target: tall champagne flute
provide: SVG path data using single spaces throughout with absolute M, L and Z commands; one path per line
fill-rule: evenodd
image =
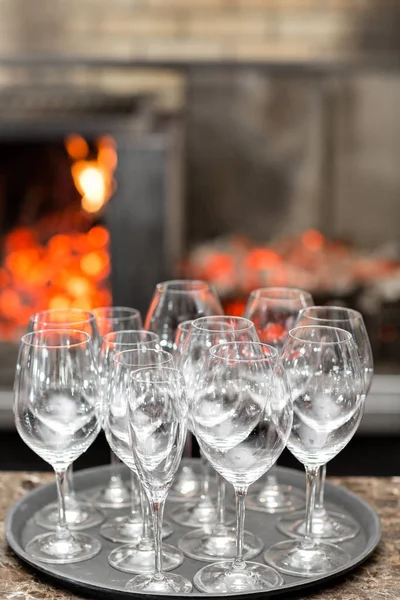
M 94 557 L 102 548 L 98 540 L 83 533 L 71 532 L 66 521 L 65 494 L 66 473 L 68 466 L 88 448 L 97 436 L 101 426 L 101 402 L 97 371 L 90 336 L 82 331 L 55 329 L 48 329 L 27 334 L 22 337 L 16 371 L 14 391 L 14 409 L 16 429 L 25 443 L 55 469 L 59 507 L 59 519 L 55 531 L 36 536 L 28 542 L 25 549 L 28 554 L 45 563 L 62 564 L 79 562 Z
M 315 303 L 310 293 L 300 289 L 280 287 L 267 287 L 257 289 L 251 292 L 243 316 L 253 321 L 255 325 L 260 341 L 271 345 L 281 350 L 290 329 L 294 326 L 300 310 Z M 266 483 L 249 495 L 248 502 L 248 507 L 253 510 L 258 510 L 270 513 L 278 513 L 296 510 L 304 506 L 304 497 L 301 491 L 290 486 L 279 483 L 275 467 L 267 473 Z
M 189 425 L 193 428 L 202 450 L 215 469 L 234 486 L 237 506 L 237 549 L 235 558 L 209 564 L 196 573 L 194 580 L 196 587 L 205 593 L 228 594 L 269 590 L 281 585 L 283 580 L 275 570 L 255 562 L 247 562 L 243 559 L 245 500 L 249 486 L 259 479 L 275 462 L 283 450 L 291 429 L 293 415 L 289 387 L 276 350 L 264 344 L 249 342 L 230 342 L 215 346 L 211 349 L 202 374 L 198 381 L 193 399 L 189 401 Z
M 93 313 L 95 317 L 101 341 L 108 333 L 124 330 L 139 330 L 143 329 L 142 319 L 139 311 L 135 308 L 115 306 L 101 307 L 93 309 Z M 111 508 L 118 509 L 130 506 L 130 493 L 124 483 L 121 475 L 116 469 L 120 462 L 111 449 L 110 454 L 110 462 L 113 469 L 108 482 L 105 488 L 101 489 L 94 499 L 96 505 L 101 508 Z
M 157 284 L 145 321 L 145 328 L 159 334 L 162 348 L 174 353 L 175 336 L 179 323 L 204 316 L 223 314 L 223 310 L 214 287 L 210 283 L 200 280 L 171 280 Z M 199 485 L 197 475 L 191 467 L 185 464 L 186 468 L 179 470 L 169 494 L 169 500 L 178 501 L 183 501 L 193 498 L 197 498 Z
M 291 540 L 278 543 L 268 549 L 264 555 L 265 561 L 283 573 L 303 577 L 323 575 L 347 565 L 349 558 L 346 552 L 338 546 L 316 539 L 312 533 L 312 526 L 318 473 L 321 466 L 336 456 L 348 443 L 356 431 L 362 416 L 364 405 L 364 377 L 356 346 L 350 333 L 340 328 L 321 326 L 300 326 L 291 330 L 282 352 L 282 361 L 292 387 L 293 403 L 293 427 L 287 444 L 288 448 L 305 467 L 307 488 L 306 525 L 305 536 L 300 540 Z
M 50 309 L 37 312 L 31 316 L 28 328 L 29 332 L 51 329 L 70 329 L 84 331 L 90 336 L 96 361 L 100 343 L 99 335 L 94 315 L 88 311 L 80 309 Z M 73 488 L 72 469 L 71 463 L 67 471 L 65 487 L 66 520 L 70 529 L 78 531 L 93 527 L 103 522 L 105 517 L 102 512 L 98 511 L 91 503 L 76 495 Z M 35 518 L 38 525 L 46 529 L 52 530 L 56 528 L 59 518 L 58 503 L 51 503 L 36 513 Z
M 102 386 L 104 394 L 105 414 L 107 410 L 107 404 L 110 398 L 110 376 L 113 372 L 114 360 L 114 356 L 119 352 L 126 350 L 139 350 L 143 352 L 160 349 L 159 338 L 155 333 L 142 330 L 122 330 L 104 334 L 102 340 L 99 363 L 100 369 L 102 376 Z M 130 514 L 127 515 L 110 518 L 100 527 L 100 534 L 104 537 L 114 542 L 124 543 L 133 541 L 135 537 L 140 538 L 140 534 L 143 527 L 143 520 L 139 503 L 137 486 L 134 473 L 131 470 L 131 497 Z
M 110 380 L 107 407 L 104 423 L 105 434 L 110 446 L 116 454 L 133 473 L 137 475 L 136 465 L 133 458 L 129 442 L 128 415 L 129 379 L 132 373 L 141 368 L 161 365 L 168 366 L 173 365 L 173 357 L 169 352 L 144 348 L 137 350 L 124 350 L 114 355 L 112 367 L 110 373 Z M 151 572 L 153 568 L 154 558 L 154 546 L 149 519 L 149 507 L 142 493 L 143 521 L 143 528 L 140 536 L 136 532 L 130 543 L 124 544 L 111 551 L 108 557 L 109 564 L 119 570 L 130 573 Z M 163 548 L 163 556 L 166 570 L 175 569 L 182 561 L 182 555 L 177 549 L 166 544 Z
M 373 371 L 373 357 L 368 335 L 362 315 L 357 311 L 348 308 L 335 306 L 313 306 L 301 310 L 295 326 L 317 325 L 338 327 L 350 332 L 353 337 L 364 374 L 365 386 L 364 393 L 366 397 L 372 383 Z M 316 497 L 311 534 L 319 539 L 335 542 L 342 542 L 355 537 L 360 529 L 359 523 L 350 516 L 344 514 L 325 510 L 324 504 L 324 492 L 326 472 L 326 465 L 322 465 L 319 471 L 316 489 Z M 305 533 L 305 521 L 303 512 L 296 511 L 278 520 L 278 529 L 291 537 L 303 537 Z
M 187 555 L 198 560 L 213 561 L 224 558 L 234 558 L 236 551 L 236 533 L 235 528 L 230 526 L 234 518 L 234 512 L 225 508 L 225 481 L 217 472 L 218 490 L 218 505 L 216 509 L 208 493 L 208 460 L 204 457 L 205 484 L 202 495 L 197 503 L 177 508 L 171 512 L 171 517 L 179 524 L 199 528 L 186 534 L 179 540 L 178 547 Z M 188 401 L 191 402 L 198 382 L 201 377 L 211 346 L 225 342 L 258 342 L 258 337 L 253 323 L 241 317 L 219 316 L 197 318 L 192 323 L 191 328 L 187 335 L 178 364 L 185 377 L 188 391 Z M 262 549 L 263 545 L 260 539 L 247 530 L 244 534 L 245 555 L 247 559 L 257 555 Z
M 152 573 L 138 575 L 127 583 L 126 589 L 133 592 L 158 593 L 178 595 L 190 592 L 192 588 L 192 583 L 181 575 L 163 572 L 162 567 L 163 558 L 161 538 L 163 515 L 166 498 L 181 459 L 186 436 L 186 413 L 185 386 L 183 376 L 178 370 L 164 367 L 151 367 L 136 372 L 131 375 L 129 402 L 129 419 L 130 445 L 139 478 L 144 488 L 152 509 L 155 552 L 154 568 Z

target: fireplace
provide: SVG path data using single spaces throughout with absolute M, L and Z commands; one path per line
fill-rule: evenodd
M 180 116 L 171 102 L 165 107 L 157 92 L 157 73 L 139 75 L 113 69 L 81 67 L 62 68 L 55 73 L 49 68 L 0 70 L 0 88 L 6 78 L 8 83 L 0 92 L 0 417 L 3 428 L 11 424 L 11 392 L 20 335 L 24 333 L 31 313 L 48 308 L 92 308 L 113 304 L 133 306 L 145 312 L 155 284 L 171 274 L 180 253 L 180 205 L 179 182 L 181 135 Z M 159 73 L 160 86 L 168 84 L 168 74 Z M 172 76 L 172 87 L 177 83 Z

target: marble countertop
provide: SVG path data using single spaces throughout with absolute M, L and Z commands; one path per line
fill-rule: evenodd
M 383 534 L 380 546 L 368 561 L 336 585 L 331 585 L 319 591 L 295 596 L 299 600 L 381 600 L 399 600 L 400 596 L 400 478 L 343 478 L 331 480 L 347 487 L 370 503 L 380 516 L 382 521 Z M 48 473 L 0 472 L 0 600 L 78 600 L 82 597 L 48 584 L 30 572 L 18 561 L 7 547 L 4 538 L 4 521 L 7 511 L 17 499 L 35 486 L 53 480 L 53 475 Z

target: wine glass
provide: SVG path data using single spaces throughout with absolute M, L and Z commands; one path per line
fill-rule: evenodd
M 198 380 L 194 397 L 189 403 L 189 426 L 193 428 L 201 449 L 212 465 L 234 487 L 237 506 L 237 551 L 235 559 L 210 563 L 195 574 L 194 581 L 196 587 L 203 592 L 219 594 L 270 590 L 281 585 L 283 581 L 279 574 L 268 566 L 243 560 L 245 501 L 249 486 L 260 478 L 275 462 L 283 450 L 292 426 L 292 405 L 288 383 L 278 357 L 278 350 L 264 344 L 249 342 L 230 342 L 214 346 L 210 351 L 208 359 Z
M 124 330 L 139 330 L 143 329 L 142 319 L 139 311 L 133 308 L 116 306 L 101 307 L 93 309 L 101 341 L 107 333 Z M 121 474 L 116 471 L 116 467 L 121 463 L 111 449 L 110 454 L 110 463 L 113 468 L 108 482 L 105 488 L 101 489 L 94 499 L 97 506 L 101 508 L 108 508 L 117 509 L 129 506 L 131 500 L 129 491 L 123 481 Z
M 59 507 L 59 520 L 55 531 L 39 535 L 30 540 L 25 547 L 26 552 L 41 562 L 53 564 L 63 564 L 79 562 L 91 558 L 100 552 L 101 543 L 90 535 L 70 531 L 66 520 L 65 497 L 65 484 L 67 467 L 91 445 L 101 428 L 101 403 L 98 379 L 90 336 L 81 331 L 58 329 L 48 329 L 27 334 L 22 337 L 16 371 L 14 391 L 14 411 L 16 428 L 23 441 L 37 454 L 55 469 Z
M 107 334 L 112 332 L 126 330 L 139 330 L 143 329 L 142 319 L 139 311 L 134 308 L 115 306 L 108 307 L 101 307 L 93 309 L 93 313 L 95 317 L 100 336 L 102 338 Z
M 136 466 L 129 443 L 128 416 L 128 386 L 130 374 L 141 368 L 162 365 L 173 365 L 173 357 L 169 352 L 145 348 L 137 350 L 124 350 L 114 355 L 112 368 L 110 374 L 110 380 L 107 407 L 104 423 L 104 428 L 109 445 L 126 466 L 137 475 Z M 149 506 L 143 495 L 142 487 L 140 486 L 141 497 L 143 512 L 143 528 L 140 535 L 136 532 L 130 543 L 118 547 L 111 551 L 108 557 L 109 564 L 115 568 L 128 573 L 149 572 L 153 570 L 154 554 L 154 545 L 150 529 L 149 516 Z M 181 553 L 172 546 L 166 545 L 163 548 L 163 554 L 166 570 L 173 569 L 181 563 Z
M 158 334 L 160 337 L 162 349 L 173 351 L 177 326 L 180 322 L 208 315 L 223 315 L 223 310 L 217 295 L 212 285 L 208 282 L 196 280 L 172 280 L 157 284 L 145 321 L 145 328 Z
M 197 503 L 177 508 L 171 512 L 171 518 L 182 525 L 200 528 L 184 535 L 179 541 L 178 546 L 186 555 L 199 560 L 212 561 L 224 558 L 234 558 L 236 551 L 236 528 L 228 526 L 234 521 L 234 512 L 225 508 L 225 481 L 217 472 L 218 490 L 218 505 L 216 509 L 208 492 L 208 460 L 203 457 L 203 492 Z M 203 370 L 210 348 L 215 345 L 225 342 L 239 341 L 251 341 L 258 342 L 258 337 L 253 323 L 241 317 L 219 316 L 210 316 L 194 320 L 183 347 L 178 365 L 185 377 L 188 391 L 188 402 L 192 401 L 195 388 Z M 263 545 L 260 539 L 250 532 L 246 531 L 244 535 L 245 553 L 247 559 L 257 555 L 262 549 Z
M 50 309 L 41 311 L 32 315 L 29 322 L 28 331 L 33 332 L 38 330 L 57 329 L 70 329 L 84 331 L 90 336 L 94 351 L 95 359 L 97 359 L 100 341 L 97 327 L 94 315 L 88 310 L 74 309 Z M 104 521 L 104 515 L 89 502 L 74 493 L 72 463 L 67 470 L 65 489 L 66 520 L 70 529 L 76 531 L 82 530 L 96 526 Z M 57 503 L 51 503 L 36 513 L 35 518 L 38 525 L 46 529 L 54 530 L 57 526 L 59 515 Z
M 272 345 L 280 351 L 290 329 L 294 326 L 300 310 L 314 304 L 311 294 L 301 289 L 280 287 L 268 287 L 257 289 L 251 292 L 243 316 L 254 322 L 260 341 Z M 304 506 L 304 496 L 301 490 L 278 482 L 276 468 L 274 467 L 268 472 L 266 480 L 261 489 L 259 488 L 249 495 L 247 504 L 249 509 L 258 510 L 272 514 L 296 510 Z
M 162 567 L 163 559 L 161 537 L 164 507 L 167 495 L 180 462 L 186 437 L 186 411 L 185 386 L 182 374 L 176 369 L 157 366 L 140 370 L 131 375 L 130 392 L 128 399 L 129 415 L 130 448 L 133 456 L 138 476 L 144 488 L 152 509 L 155 553 L 155 566 L 152 573 L 137 575 L 127 583 L 126 589 L 133 592 L 166 593 L 177 595 L 190 592 L 192 588 L 192 583 L 181 575 L 163 572 Z
M 313 325 L 322 325 L 338 327 L 348 331 L 352 334 L 364 374 L 365 382 L 364 394 L 367 395 L 372 382 L 373 372 L 373 357 L 367 331 L 362 316 L 359 312 L 349 308 L 333 306 L 312 306 L 300 311 L 296 326 Z M 316 538 L 334 542 L 342 542 L 355 537 L 360 529 L 359 524 L 351 517 L 343 514 L 326 510 L 324 506 L 324 492 L 326 472 L 326 465 L 322 465 L 319 471 L 316 489 L 316 496 L 312 527 L 312 535 Z M 290 537 L 299 538 L 303 537 L 305 533 L 305 521 L 303 512 L 297 511 L 280 519 L 277 524 L 278 529 Z
M 204 316 L 213 315 L 223 315 L 223 310 L 214 287 L 208 282 L 197 280 L 173 280 L 162 282 L 157 284 L 145 321 L 145 328 L 159 334 L 162 348 L 169 351 L 174 352 L 175 336 L 179 323 Z M 185 469 L 180 469 L 169 493 L 169 501 L 183 501 L 197 497 L 199 486 L 198 476 L 189 465 L 185 465 Z
M 102 341 L 99 364 L 102 375 L 102 386 L 104 393 L 105 405 L 105 412 L 110 397 L 109 392 L 110 375 L 112 372 L 114 364 L 113 360 L 116 353 L 125 350 L 139 350 L 143 352 L 160 349 L 158 336 L 154 333 L 143 330 L 123 330 L 107 333 L 103 336 Z M 134 474 L 131 470 L 131 494 L 130 515 L 118 516 L 107 520 L 100 528 L 100 534 L 107 539 L 118 543 L 131 542 L 136 537 L 140 538 L 140 533 L 143 526 L 143 521 L 138 500 L 137 488 Z
M 281 542 L 269 548 L 264 555 L 265 561 L 283 573 L 304 577 L 319 576 L 343 567 L 348 563 L 349 557 L 343 549 L 336 545 L 319 540 L 312 535 L 312 525 L 318 472 L 320 467 L 336 456 L 348 443 L 356 431 L 362 416 L 364 405 L 364 377 L 356 346 L 350 333 L 340 328 L 321 326 L 300 326 L 291 330 L 282 352 L 282 360 L 292 387 L 293 405 L 293 426 L 287 445 L 292 454 L 305 466 L 307 491 L 306 522 L 305 536 L 300 540 L 290 540 Z

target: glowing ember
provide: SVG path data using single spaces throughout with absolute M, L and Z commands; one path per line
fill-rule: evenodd
M 109 238 L 107 230 L 101 226 L 95 226 L 87 234 L 77 233 L 55 235 L 46 244 L 35 238 L 35 230 L 14 230 L 11 234 L 13 251 L 4 259 L 4 266 L 0 270 L 0 337 L 8 339 L 15 339 L 27 323 L 31 313 L 47 308 L 67 309 L 71 307 L 87 309 L 110 304 L 112 300 L 108 280 L 110 272 L 110 265 L 108 249 Z M 21 241 L 28 239 L 28 232 L 31 246 L 18 249 L 14 241 L 20 236 Z M 6 245 L 10 246 L 6 237 Z
M 385 284 L 391 289 L 388 293 L 395 293 L 396 299 L 400 299 L 400 294 L 392 290 L 393 282 L 400 279 L 400 259 L 387 258 L 381 253 L 366 253 L 345 243 L 326 239 L 318 230 L 310 229 L 297 236 L 293 235 L 264 246 L 253 247 L 248 239 L 235 236 L 199 246 L 193 249 L 183 266 L 183 275 L 190 278 L 207 279 L 214 284 L 224 301 L 225 309 L 231 314 L 240 314 L 241 305 L 252 289 L 267 286 L 283 286 L 304 288 L 316 294 L 326 294 L 338 297 L 349 295 L 357 290 Z M 378 293 L 383 296 L 381 289 Z

